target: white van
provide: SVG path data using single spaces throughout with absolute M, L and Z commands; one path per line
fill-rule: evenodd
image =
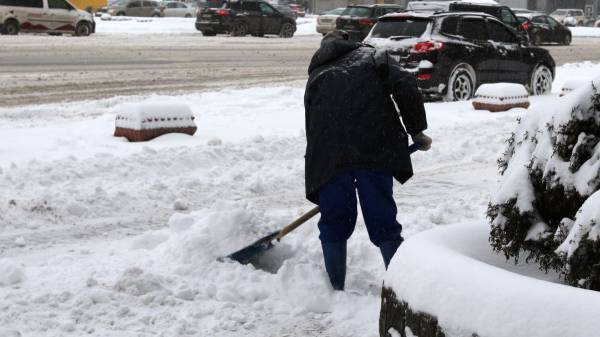
M 70 34 L 78 36 L 87 36 L 95 32 L 95 22 L 92 14 L 78 9 L 66 0 L 0 0 L 0 34 L 16 35 L 20 32 L 28 32 L 58 34 Z

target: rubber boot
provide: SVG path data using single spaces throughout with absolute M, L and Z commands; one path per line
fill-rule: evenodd
M 344 290 L 346 269 L 346 248 L 347 246 L 345 241 L 341 242 L 322 242 L 322 246 L 325 265 L 325 268 L 328 274 L 332 286 L 334 290 L 342 291 Z
M 383 258 L 386 270 L 387 270 L 389 264 L 391 260 L 398 248 L 402 242 L 402 240 L 397 240 L 399 241 L 389 241 L 381 243 L 379 247 Z

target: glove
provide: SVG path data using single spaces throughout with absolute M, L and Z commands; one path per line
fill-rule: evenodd
M 420 144 L 420 146 L 419 150 L 422 151 L 427 151 L 431 148 L 432 140 L 431 138 L 426 135 L 422 132 L 414 135 L 411 135 L 412 138 L 414 143 L 416 143 Z

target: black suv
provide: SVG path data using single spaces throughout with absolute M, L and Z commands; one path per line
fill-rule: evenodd
M 401 63 L 406 69 L 415 73 L 422 92 L 426 95 L 434 97 L 445 97 L 449 100 L 468 100 L 473 96 L 478 86 L 484 83 L 507 82 L 524 84 L 534 96 L 550 92 L 555 70 L 555 62 L 547 50 L 532 46 L 494 16 L 481 13 L 462 13 L 458 12 L 426 13 L 407 12 L 391 14 L 381 18 L 364 42 L 386 49 L 389 55 Z
M 289 14 L 284 13 L 279 11 L 266 2 L 262 1 L 237 1 L 235 2 L 227 2 L 222 8 L 216 8 L 208 6 L 198 11 L 196 23 L 196 29 L 202 32 L 206 36 L 213 36 L 219 33 L 228 33 L 234 36 L 243 36 L 250 34 L 253 36 L 262 36 L 266 34 L 275 34 L 285 38 L 291 38 L 294 34 L 296 30 L 296 25 L 295 18 Z
M 390 5 L 378 4 L 376 5 L 356 5 L 348 6 L 339 16 L 336 21 L 336 29 L 345 31 L 349 34 L 349 38 L 354 41 L 362 41 L 369 33 L 374 24 L 377 22 L 378 18 L 389 13 L 397 12 L 403 9 L 400 5 Z

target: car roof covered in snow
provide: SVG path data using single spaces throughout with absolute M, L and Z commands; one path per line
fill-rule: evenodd
M 390 19 L 413 18 L 434 18 L 439 17 L 459 15 L 464 16 L 468 15 L 485 17 L 492 18 L 497 18 L 489 14 L 481 12 L 472 12 L 468 11 L 462 12 L 448 12 L 444 11 L 440 12 L 415 11 L 409 11 L 405 12 L 389 13 L 379 18 L 381 19 Z

